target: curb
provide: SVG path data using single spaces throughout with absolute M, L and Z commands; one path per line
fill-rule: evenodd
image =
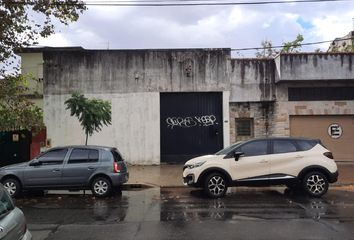
M 190 188 L 190 187 L 183 185 L 161 185 L 142 183 L 134 183 L 132 184 L 125 184 L 122 186 L 122 190 L 137 189 L 160 188 Z M 353 186 L 354 188 L 354 183 L 337 183 L 335 184 L 331 184 L 330 187 L 348 187 Z M 279 185 L 276 185 L 272 186 L 265 186 L 268 187 L 286 187 L 284 186 Z M 255 187 L 251 187 L 243 186 L 242 187 L 250 188 L 254 188 Z

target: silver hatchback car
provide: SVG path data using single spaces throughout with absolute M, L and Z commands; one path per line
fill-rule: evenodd
M 27 228 L 26 220 L 23 213 L 19 208 L 15 207 L 13 203 L 11 198 L 5 188 L 0 184 L 0 239 L 5 240 L 28 240 L 32 239 L 32 235 Z
M 124 160 L 119 152 L 116 148 L 96 146 L 68 146 L 53 148 L 45 152 L 34 159 L 28 162 L 6 166 L 0 169 L 0 180 L 13 198 L 18 196 L 22 190 L 48 190 L 57 189 L 74 190 L 91 189 L 93 194 L 98 197 L 104 197 L 110 194 L 114 188 L 118 188 L 124 183 L 128 181 L 129 175 L 127 167 Z

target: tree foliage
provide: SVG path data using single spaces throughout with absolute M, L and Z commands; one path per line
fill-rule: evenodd
M 43 114 L 42 109 L 37 106 L 26 97 L 28 89 L 27 79 L 21 75 L 11 76 L 7 76 L 3 79 L 0 79 L 0 131 L 22 130 L 26 129 L 27 130 L 40 129 L 44 126 L 43 121 Z
M 263 40 L 261 43 L 262 48 L 263 49 L 256 52 L 256 57 L 259 58 L 271 58 L 276 56 L 279 52 L 272 46 L 272 42 L 268 40 Z
M 276 56 L 277 54 L 282 53 L 296 53 L 301 51 L 301 45 L 304 39 L 304 37 L 300 34 L 298 34 L 295 40 L 287 42 L 283 42 L 282 46 L 280 50 L 276 49 L 280 47 L 274 47 L 271 41 L 267 40 L 264 40 L 261 42 L 262 50 L 258 50 L 256 53 L 256 57 L 259 58 L 271 58 Z
M 304 39 L 303 35 L 299 34 L 298 34 L 295 40 L 283 43 L 283 50 L 282 48 L 281 52 L 288 53 L 295 53 L 300 51 L 301 49 L 302 43 Z
M 95 131 L 97 132 L 101 131 L 101 130 L 104 125 L 107 126 L 111 124 L 111 102 L 105 101 L 98 99 L 90 99 L 86 98 L 83 94 L 75 93 L 69 99 L 65 101 L 66 109 L 69 109 L 71 116 L 76 116 L 78 119 L 86 135 L 86 139 L 85 144 L 87 145 L 88 136 L 92 136 Z
M 54 33 L 54 22 L 58 20 L 65 25 L 78 20 L 79 14 L 86 10 L 86 7 L 82 1 L 76 0 L 0 0 L 0 63 L 4 63 L 12 56 L 14 52 L 24 47 L 36 44 L 39 37 L 47 37 Z

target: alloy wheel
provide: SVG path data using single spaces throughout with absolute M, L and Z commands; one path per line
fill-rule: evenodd
M 222 194 L 225 190 L 226 187 L 224 179 L 220 176 L 214 176 L 209 180 L 208 185 L 209 192 L 216 196 Z
M 315 195 L 321 194 L 324 190 L 325 192 L 326 187 L 326 183 L 325 179 L 321 176 L 317 174 L 312 174 L 314 175 L 309 176 L 306 181 L 306 185 L 308 189 L 312 194 L 317 194 Z

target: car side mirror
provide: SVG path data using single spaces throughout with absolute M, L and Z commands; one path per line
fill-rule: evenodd
M 235 159 L 235 161 L 238 161 L 241 156 L 245 154 L 242 152 L 234 152 L 233 155 Z
M 34 159 L 34 160 L 30 162 L 29 166 L 37 166 L 42 165 L 42 162 L 37 159 Z

